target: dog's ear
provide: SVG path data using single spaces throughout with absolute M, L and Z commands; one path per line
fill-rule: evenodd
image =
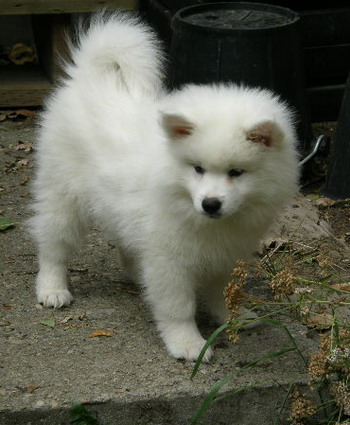
M 283 139 L 283 133 L 280 127 L 274 121 L 266 120 L 268 121 L 263 121 L 255 125 L 246 132 L 246 136 L 247 140 L 263 145 L 267 147 L 278 147 Z
M 163 113 L 162 118 L 162 123 L 163 127 L 170 138 L 174 140 L 184 138 L 189 136 L 193 133 L 194 129 L 194 125 L 190 123 L 187 119 L 180 115 L 176 114 Z

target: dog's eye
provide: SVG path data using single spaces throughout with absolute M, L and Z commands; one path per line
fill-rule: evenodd
M 201 174 L 201 175 L 205 173 L 205 169 L 202 167 L 198 165 L 194 165 L 194 169 L 197 174 Z
M 241 176 L 244 172 L 244 170 L 240 169 L 232 169 L 228 171 L 228 176 L 232 178 L 233 177 L 237 177 Z

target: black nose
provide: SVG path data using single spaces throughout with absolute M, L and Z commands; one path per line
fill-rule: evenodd
M 202 207 L 205 212 L 210 215 L 212 215 L 216 214 L 220 210 L 222 203 L 219 199 L 215 198 L 205 198 L 202 202 Z

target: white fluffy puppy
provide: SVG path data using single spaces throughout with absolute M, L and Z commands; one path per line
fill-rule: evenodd
M 81 34 L 78 47 L 72 49 L 73 64 L 66 68 L 68 76 L 48 101 L 43 117 L 37 153 L 37 173 L 34 186 L 36 215 L 32 220 L 32 229 L 38 243 L 40 268 L 36 289 L 38 301 L 45 306 L 59 307 L 69 304 L 73 298 L 67 287 L 67 263 L 72 252 L 79 247 L 90 223 L 95 221 L 104 227 L 117 242 L 125 269 L 143 286 L 160 334 L 170 354 L 177 358 L 196 359 L 204 343 L 195 321 L 196 297 L 200 292 L 211 313 L 220 320 L 227 318 L 222 293 L 236 259 L 249 256 L 284 204 L 290 200 L 297 188 L 298 172 L 295 133 L 290 113 L 284 104 L 268 91 L 228 85 L 199 86 L 191 85 L 173 93 L 163 95 L 161 85 L 161 55 L 157 40 L 147 26 L 125 15 L 104 16 L 97 15 L 87 30 Z M 212 354 L 208 349 L 206 360 Z

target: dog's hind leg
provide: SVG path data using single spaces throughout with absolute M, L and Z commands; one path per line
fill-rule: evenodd
M 214 319 L 218 324 L 222 324 L 227 321 L 229 316 L 229 312 L 225 305 L 224 296 L 224 290 L 226 283 L 221 283 L 226 281 L 226 279 L 221 277 L 215 280 L 210 280 L 203 285 L 200 289 L 200 295 L 204 302 L 207 309 Z M 227 280 L 228 283 L 228 277 Z
M 37 241 L 39 248 L 39 271 L 36 282 L 36 291 L 38 302 L 45 306 L 59 308 L 72 302 L 73 298 L 68 289 L 67 278 L 67 263 L 72 252 L 79 247 L 83 239 L 86 227 L 83 223 L 78 212 L 78 208 L 64 202 L 63 197 L 58 202 L 52 203 L 48 203 L 42 202 L 37 205 L 38 214 L 31 220 L 32 229 Z
M 216 322 L 220 325 L 228 321 L 230 314 L 228 309 L 225 304 L 224 295 L 224 291 L 226 284 L 219 284 L 220 280 L 218 281 L 209 283 L 203 288 L 201 294 L 206 304 L 209 311 Z M 237 305 L 238 309 L 236 317 L 237 322 L 240 322 L 241 327 L 248 329 L 260 326 L 261 322 L 258 321 L 258 316 L 255 312 L 248 309 L 242 306 Z M 227 283 L 229 279 L 227 277 L 226 281 Z M 223 283 L 226 280 L 221 280 Z

